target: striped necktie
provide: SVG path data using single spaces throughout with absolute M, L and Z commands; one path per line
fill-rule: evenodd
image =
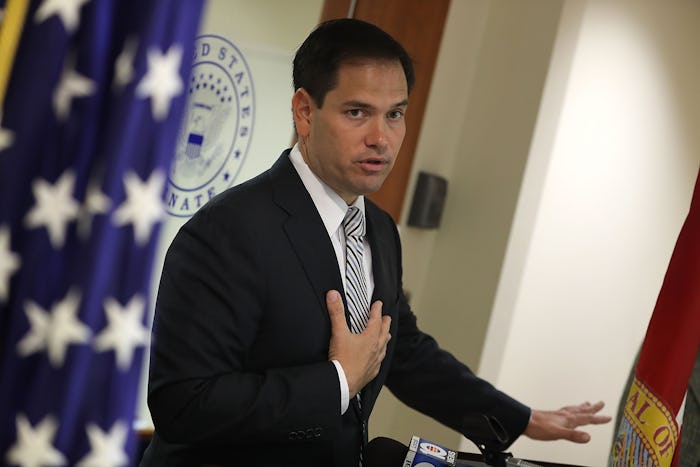
M 364 217 L 359 208 L 352 206 L 348 209 L 343 222 L 346 244 L 346 297 L 350 322 L 350 328 L 353 333 L 361 333 L 365 328 L 369 318 L 369 303 L 365 278 L 363 257 L 364 251 L 363 241 L 365 233 Z

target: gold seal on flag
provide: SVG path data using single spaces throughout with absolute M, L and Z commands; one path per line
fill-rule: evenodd
M 676 421 L 666 404 L 653 393 L 642 381 L 635 377 L 628 395 L 620 428 L 613 447 L 611 466 L 633 465 L 640 466 L 668 467 L 672 464 L 673 455 L 678 443 L 678 429 Z

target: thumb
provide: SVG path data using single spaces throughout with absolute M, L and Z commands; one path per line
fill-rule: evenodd
M 341 297 L 338 291 L 334 290 L 329 290 L 326 295 L 326 302 L 331 323 L 332 331 L 333 334 L 340 332 L 350 332 L 346 321 L 344 307 Z

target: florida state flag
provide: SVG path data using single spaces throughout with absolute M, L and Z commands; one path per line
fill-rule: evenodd
M 700 188 L 697 179 L 689 212 L 679 236 L 644 340 L 616 439 L 613 445 L 610 460 L 610 466 L 665 466 L 677 465 L 680 434 L 677 418 L 689 384 L 689 380 L 700 344 L 700 253 Z

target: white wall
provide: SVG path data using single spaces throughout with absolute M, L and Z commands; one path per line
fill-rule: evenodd
M 687 212 L 700 158 L 700 136 L 696 129 L 700 114 L 700 62 L 697 58 L 697 46 L 700 42 L 700 4 L 690 1 L 614 0 L 571 0 L 566 2 L 523 184 L 480 367 L 481 374 L 524 401 L 538 408 L 551 408 L 591 399 L 603 399 L 608 405 L 606 412 L 614 415 L 626 377 L 647 326 L 678 233 Z M 566 442 L 540 443 L 519 440 L 512 449 L 518 456 L 596 466 L 605 465 L 614 429 L 613 424 L 592 429 L 593 442 L 581 447 Z

